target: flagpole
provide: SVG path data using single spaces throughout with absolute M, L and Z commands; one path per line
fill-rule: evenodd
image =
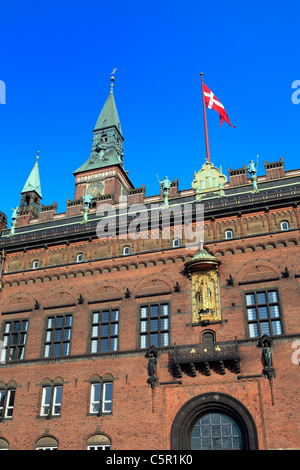
M 203 85 L 203 73 L 200 73 L 202 86 L 202 92 L 203 104 L 204 122 L 205 132 L 206 150 L 206 158 L 208 162 L 210 162 L 209 145 L 208 138 L 207 125 L 206 114 L 205 103 Z

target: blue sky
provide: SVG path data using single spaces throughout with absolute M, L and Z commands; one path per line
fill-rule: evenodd
M 135 187 L 145 184 L 147 197 L 159 192 L 156 174 L 160 177 L 178 178 L 180 190 L 190 188 L 194 171 L 200 169 L 205 160 L 205 147 L 200 72 L 204 72 L 204 81 L 223 104 L 235 129 L 225 123 L 220 127 L 218 113 L 208 110 L 207 115 L 211 161 L 228 176 L 228 167 L 240 168 L 259 155 L 258 174 L 264 174 L 264 161 L 276 161 L 283 157 L 286 169 L 299 168 L 300 142 L 299 138 L 300 106 L 292 103 L 292 83 L 300 78 L 299 20 L 300 6 L 298 2 L 261 1 L 243 2 L 232 1 L 172 0 L 116 0 L 112 2 L 100 0 L 73 1 L 65 0 L 48 2 L 15 0 L 1 3 L 0 56 L 0 79 L 6 84 L 6 104 L 0 104 L 1 210 L 7 214 L 10 225 L 12 207 L 20 204 L 20 193 L 35 162 L 36 152 L 40 152 L 39 166 L 44 205 L 58 202 L 58 212 L 65 212 L 67 198 L 74 199 L 74 171 L 89 157 L 94 127 L 110 88 L 110 73 L 117 66 L 114 92 L 124 137 L 124 165 Z

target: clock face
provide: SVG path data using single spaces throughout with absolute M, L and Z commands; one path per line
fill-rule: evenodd
M 96 197 L 104 194 L 104 181 L 94 181 L 96 182 L 90 183 L 87 187 L 87 192 L 94 198 Z

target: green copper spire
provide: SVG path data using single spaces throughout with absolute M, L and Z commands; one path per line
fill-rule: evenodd
M 41 188 L 40 181 L 38 165 L 39 153 L 37 151 L 36 162 L 30 174 L 22 191 L 21 190 L 21 194 L 28 192 L 34 191 L 42 198 Z
M 109 127 L 115 126 L 122 136 L 121 125 L 116 106 L 113 91 L 114 83 L 114 78 L 112 75 L 111 80 L 111 89 L 107 99 L 97 121 L 95 127 L 94 132 L 98 130 L 105 129 Z
M 94 135 L 93 143 L 89 159 L 73 173 L 75 175 L 85 171 L 104 168 L 114 165 L 121 165 L 123 169 L 123 149 L 122 144 L 123 140 L 121 126 L 115 102 L 113 91 L 114 83 L 114 75 L 115 69 L 112 74 L 110 92 L 100 114 L 95 127 L 93 131 Z

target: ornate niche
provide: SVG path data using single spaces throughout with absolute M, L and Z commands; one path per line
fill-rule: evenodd
M 220 260 L 207 252 L 207 250 L 200 248 L 197 254 L 189 261 L 185 265 L 190 275 L 191 282 L 192 324 L 217 322 L 221 320 L 220 294 L 219 283 L 219 266 L 222 262 Z

